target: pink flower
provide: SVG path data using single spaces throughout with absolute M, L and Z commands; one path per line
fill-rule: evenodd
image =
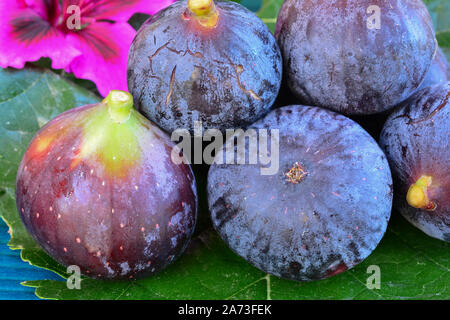
M 152 14 L 171 4 L 175 0 L 24 0 L 0 0 L 0 67 L 23 68 L 26 62 L 39 60 L 42 56 L 52 59 L 52 69 L 64 69 L 79 78 L 88 79 L 96 83 L 99 92 L 105 97 L 110 90 L 127 90 L 126 67 L 129 47 L 134 37 L 136 32 L 126 21 L 136 12 Z

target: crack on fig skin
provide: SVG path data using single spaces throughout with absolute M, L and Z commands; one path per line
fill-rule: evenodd
M 450 91 L 449 91 L 446 96 L 443 102 L 434 110 L 426 117 L 422 119 L 414 120 L 410 118 L 408 125 L 409 124 L 417 124 L 426 121 L 431 120 L 434 116 L 435 115 L 446 106 L 450 97 Z
M 169 90 L 168 94 L 166 98 L 166 106 L 168 106 L 170 101 L 170 99 L 173 93 L 173 87 L 175 79 L 175 76 L 177 67 L 176 64 L 172 71 L 171 78 L 170 76 Z
M 153 60 L 162 50 L 168 46 L 171 41 L 169 39 L 169 41 L 155 51 L 154 54 L 148 57 L 150 65 L 150 70 L 152 74 L 153 75 L 154 75 L 153 66 Z
M 183 56 L 183 57 L 187 55 L 188 54 L 196 58 L 205 58 L 202 53 L 198 52 L 192 52 L 189 48 L 189 42 L 187 41 L 185 50 L 181 50 L 179 51 L 175 49 L 168 47 L 166 47 L 167 49 L 168 50 L 179 55 Z
M 226 57 L 228 61 L 229 62 L 226 62 L 218 60 L 214 60 L 212 61 L 220 65 L 224 65 L 230 67 L 234 70 L 235 75 L 234 77 L 237 82 L 238 87 L 244 92 L 248 94 L 253 98 L 257 100 L 263 100 L 252 90 L 247 90 L 242 84 L 239 75 L 245 71 L 243 66 L 241 64 L 237 65 L 233 63 L 229 57 Z
M 156 75 L 153 69 L 153 60 L 162 50 L 166 49 L 171 52 L 184 57 L 184 56 L 189 55 L 195 58 L 202 59 L 206 59 L 202 53 L 198 52 L 194 52 L 190 50 L 189 45 L 189 41 L 187 41 L 185 50 L 179 50 L 169 47 L 169 45 L 172 41 L 171 39 L 162 46 L 157 49 L 152 55 L 148 57 L 150 65 L 150 69 L 151 75 L 148 77 L 164 82 L 158 75 Z M 231 76 L 236 80 L 238 88 L 247 94 L 249 94 L 254 100 L 263 100 L 255 91 L 251 89 L 247 89 L 241 82 L 240 75 L 245 71 L 243 66 L 240 64 L 235 64 L 227 57 L 228 62 L 213 59 L 212 61 L 217 64 L 218 67 L 225 66 L 230 67 L 234 72 L 234 76 Z M 173 92 L 173 84 L 175 79 L 175 75 L 176 65 L 170 78 L 169 87 L 170 87 L 168 96 L 166 98 L 166 105 L 167 107 L 170 101 L 170 97 Z M 194 67 L 206 72 L 208 77 L 212 82 L 216 82 L 215 78 L 210 71 L 209 71 L 204 67 L 198 65 L 194 65 Z
M 409 121 L 408 120 L 407 124 L 411 124 L 413 121 L 413 119 L 407 114 L 401 114 L 403 115 L 399 115 L 393 118 L 392 117 L 392 121 L 403 118 L 407 118 Z
M 227 57 L 228 62 L 230 66 L 234 69 L 235 73 L 235 75 L 238 87 L 244 92 L 251 95 L 255 100 L 262 100 L 254 91 L 250 89 L 248 91 L 242 84 L 239 75 L 244 72 L 244 68 L 241 64 L 237 65 L 231 62 L 231 60 Z
M 189 47 L 189 42 L 187 41 L 185 50 L 177 50 L 168 46 L 172 41 L 173 40 L 170 40 L 167 42 L 162 46 L 157 49 L 152 55 L 148 57 L 150 64 L 150 70 L 152 74 L 154 74 L 153 65 L 153 60 L 162 50 L 166 49 L 173 53 L 183 56 L 185 56 L 188 54 L 194 57 L 199 58 L 204 58 L 203 54 L 199 52 L 192 52 Z
M 446 97 L 442 103 L 426 117 L 421 119 L 414 119 L 408 114 L 402 114 L 392 118 L 392 122 L 393 121 L 397 119 L 406 118 L 408 119 L 407 125 L 417 124 L 423 122 L 427 121 L 433 118 L 438 112 L 444 108 L 448 101 L 450 97 L 450 92 L 448 92 Z M 413 135 L 417 136 L 419 135 L 415 134 Z

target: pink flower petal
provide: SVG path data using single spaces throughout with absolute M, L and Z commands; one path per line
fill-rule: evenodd
M 41 16 L 45 20 L 50 22 L 50 23 L 55 26 L 57 18 L 60 16 L 61 8 L 58 0 L 20 0 L 26 3 L 27 7 L 31 9 Z
M 108 18 L 117 21 L 128 21 L 134 13 L 143 13 L 152 15 L 165 8 L 171 5 L 175 0 L 140 0 L 136 2 L 134 7 L 132 8 L 131 15 L 125 11 L 124 13 L 117 11 L 115 15 L 111 14 Z
M 78 48 L 84 54 L 75 59 L 65 71 L 73 72 L 77 78 L 88 79 L 96 83 L 98 90 L 102 96 L 106 96 L 110 90 L 127 90 L 127 78 L 126 71 L 129 48 L 136 32 L 128 23 L 119 23 L 97 22 L 91 24 L 80 31 L 68 34 L 67 39 L 71 46 Z
M 123 22 L 128 21 L 133 14 L 138 12 L 141 13 L 153 14 L 175 2 L 175 0 L 105 0 L 101 1 L 91 0 L 63 0 L 63 9 L 66 13 L 66 8 L 71 5 L 79 5 L 81 10 L 81 18 L 94 18 L 98 20 L 105 19 Z
M 26 62 L 39 60 L 42 57 L 48 57 L 52 59 L 52 68 L 61 69 L 69 65 L 73 59 L 81 54 L 78 50 L 71 46 L 67 45 L 64 34 L 54 27 L 38 13 L 31 9 L 26 7 L 24 1 L 0 1 L 0 67 L 6 67 L 23 68 Z

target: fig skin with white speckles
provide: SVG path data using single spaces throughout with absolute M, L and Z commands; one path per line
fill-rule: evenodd
M 394 0 L 390 1 L 378 0 L 285 0 L 278 16 L 275 33 L 283 58 L 285 75 L 290 88 L 301 100 L 305 104 L 323 107 L 348 115 L 365 115 L 379 113 L 390 109 L 406 99 L 419 87 L 430 66 L 437 47 L 431 19 L 426 7 L 421 0 Z M 376 13 L 374 5 L 380 9 L 380 26 L 372 18 Z
M 208 176 L 208 201 L 214 227 L 231 249 L 262 271 L 283 278 L 300 281 L 309 281 L 323 279 L 340 273 L 355 266 L 362 261 L 374 250 L 385 233 L 390 216 L 392 203 L 392 180 L 390 170 L 384 154 L 370 135 L 353 121 L 339 114 L 321 108 L 296 105 L 284 107 L 273 111 L 250 127 L 258 129 L 279 129 L 279 171 L 273 175 L 261 175 L 260 168 L 269 166 L 258 164 L 238 165 L 212 164 Z
M 194 230 L 197 212 L 197 196 L 194 176 L 188 164 L 176 164 L 171 161 L 171 154 L 174 144 L 166 134 L 133 109 L 125 120 L 119 123 L 111 118 L 111 110 L 105 102 L 76 108 L 63 113 L 44 126 L 33 138 L 21 162 L 17 175 L 16 190 L 17 208 L 26 228 L 42 248 L 52 257 L 65 266 L 78 265 L 82 273 L 90 277 L 104 279 L 133 279 L 151 275 L 163 269 L 173 261 L 184 251 Z
M 128 86 L 135 100 L 138 110 L 164 130 L 170 133 L 177 129 L 188 129 L 192 134 L 195 121 L 201 121 L 204 128 L 224 130 L 230 128 L 244 127 L 254 122 L 269 112 L 276 99 L 281 85 L 282 69 L 282 60 L 280 51 L 274 37 L 268 28 L 255 14 L 239 4 L 229 1 L 214 0 L 218 18 L 216 26 L 207 28 L 199 24 L 195 15 L 188 10 L 188 1 L 182 0 L 176 2 L 152 17 L 139 29 L 130 49 L 128 64 Z
M 431 237 L 450 242 L 450 132 L 449 128 L 450 110 L 450 81 L 426 88 L 416 93 L 395 110 L 390 116 L 384 126 L 380 139 L 380 144 L 385 151 L 394 175 L 396 195 L 394 205 L 408 221 Z M 428 207 L 414 206 L 408 203 L 407 198 L 409 189 L 423 176 L 431 177 L 431 184 L 425 190 L 428 200 L 432 205 Z

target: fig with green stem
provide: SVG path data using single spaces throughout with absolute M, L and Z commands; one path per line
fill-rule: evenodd
M 189 165 L 172 161 L 171 153 L 175 146 L 168 136 L 134 109 L 131 94 L 121 91 L 112 91 L 101 103 L 79 107 L 65 112 L 49 122 L 34 136 L 22 160 L 18 171 L 16 187 L 17 208 L 26 228 L 48 254 L 63 265 L 77 265 L 85 275 L 103 279 L 126 279 L 140 277 L 158 272 L 175 260 L 184 250 L 194 230 L 197 211 L 197 196 L 194 176 Z

